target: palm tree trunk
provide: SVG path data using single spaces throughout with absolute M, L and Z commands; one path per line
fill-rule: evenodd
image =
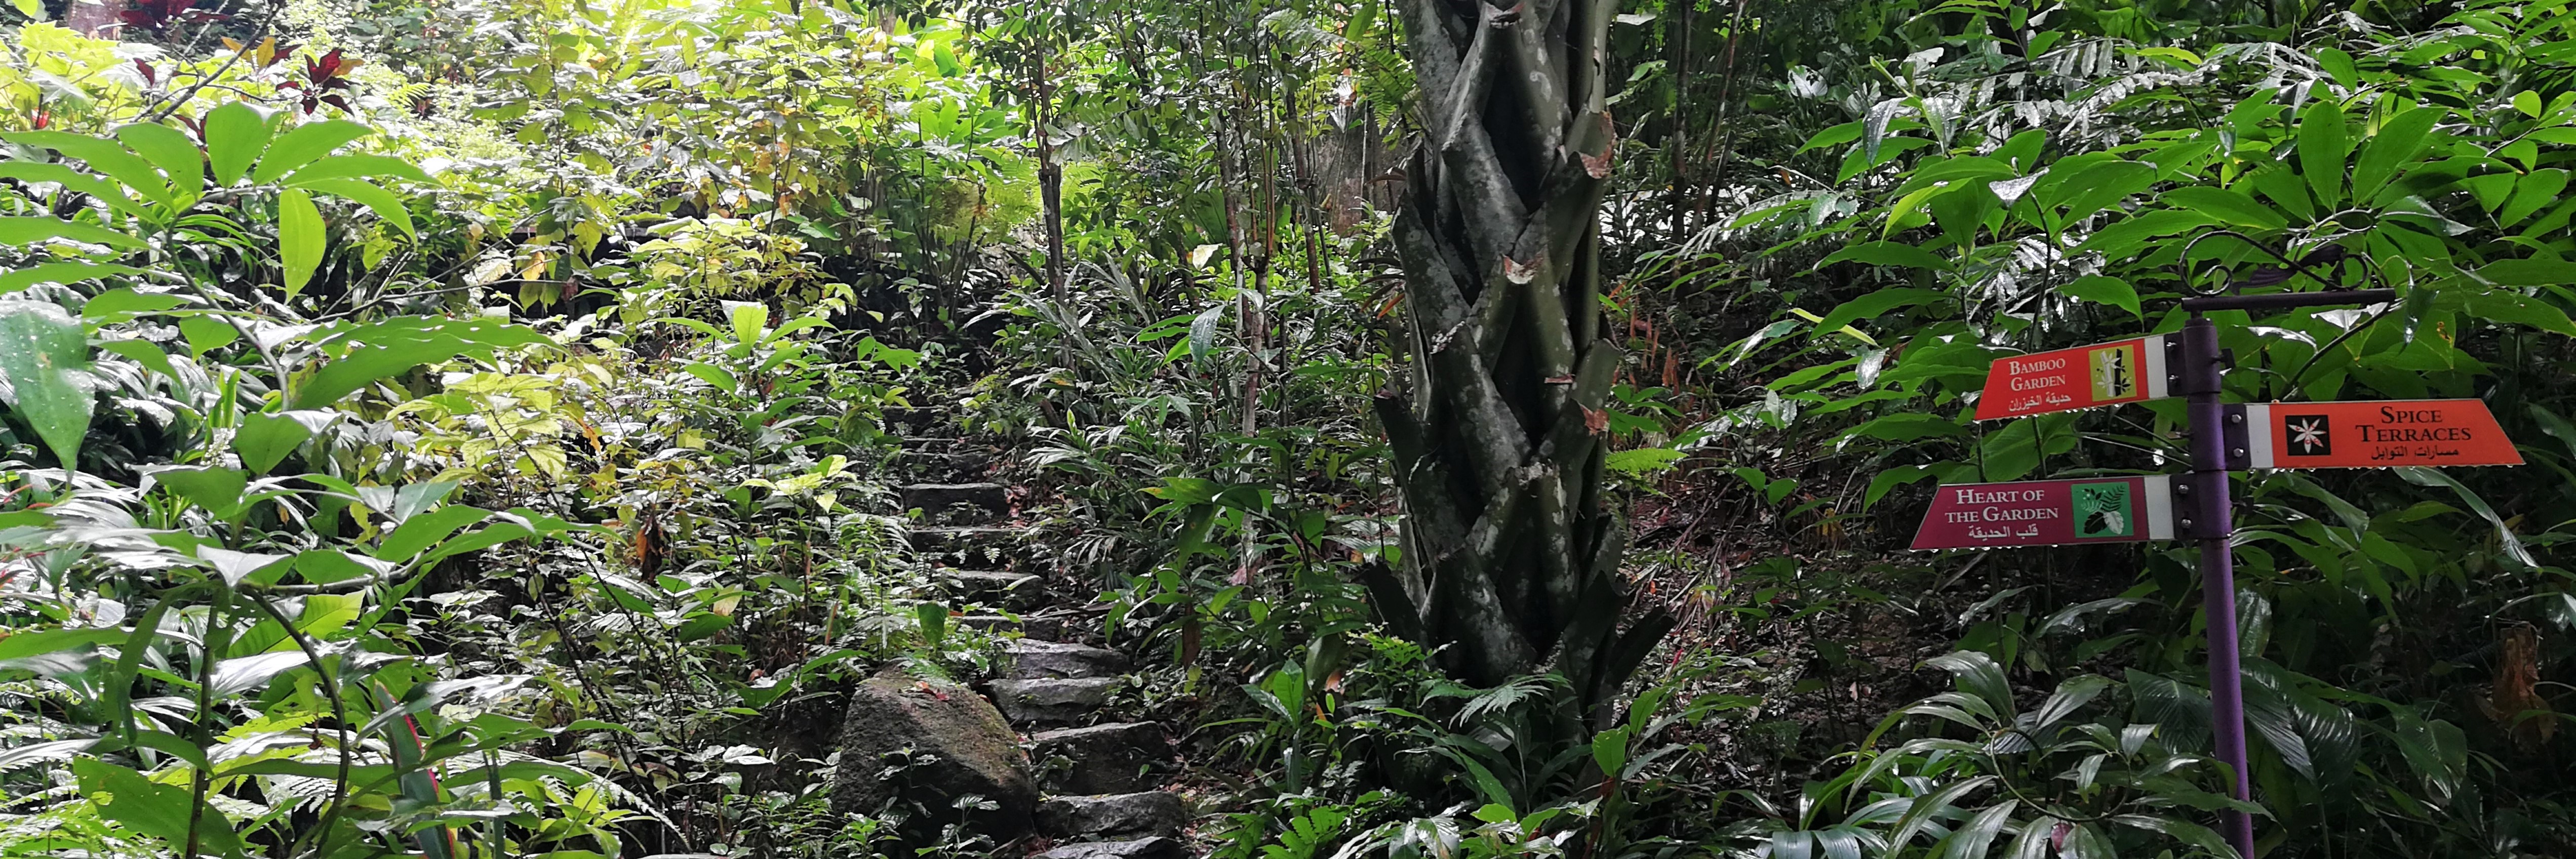
M 1604 102 L 1602 55 L 1615 0 L 1531 0 L 1500 8 L 1490 0 L 1401 0 L 1409 47 L 1421 94 L 1423 138 L 1412 155 L 1394 236 L 1405 270 L 1409 327 L 1417 338 L 1415 382 L 1380 395 L 1377 410 L 1394 450 L 1405 513 L 1406 563 L 1369 583 L 1380 613 L 1398 628 L 1438 645 L 1459 677 L 1482 686 L 1550 667 L 1570 680 L 1586 717 L 1601 719 L 1620 684 L 1671 624 L 1658 613 L 1619 629 L 1628 600 L 1618 570 L 1626 539 L 1625 524 L 1602 497 L 1604 402 L 1622 355 L 1600 332 L 1597 221 L 1616 140 Z

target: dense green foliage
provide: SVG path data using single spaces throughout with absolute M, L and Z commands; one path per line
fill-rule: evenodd
M 2552 856 L 2576 850 L 2566 676 L 2576 624 L 2576 392 L 2565 380 L 2576 342 L 2576 17 L 2566 2 L 2314 3 L 1666 0 L 1524 5 L 1601 10 L 1603 137 L 1520 154 L 1584 168 L 1602 207 L 1567 311 L 1601 341 L 1596 381 L 1544 354 L 1510 359 L 1598 457 L 1563 477 L 1634 533 L 1586 595 L 1642 645 L 1633 674 L 1481 652 L 1421 620 L 1473 615 L 1385 583 L 1418 563 L 1416 456 L 1375 403 L 1434 390 L 1419 232 L 1463 237 L 1454 173 L 1430 177 L 1457 106 L 1418 88 L 1409 30 L 1479 4 L 1407 0 L 961 2 L 369 0 L 183 5 L 145 0 L 116 39 L 74 33 L 66 7 L 22 2 L 0 32 L 0 856 L 1025 855 L 919 805 L 834 812 L 830 726 L 852 680 L 887 669 L 974 682 L 993 673 L 999 636 L 936 586 L 892 486 L 902 422 L 927 414 L 999 446 L 1052 592 L 1091 605 L 1083 632 L 1142 654 L 1132 704 L 1180 727 L 1195 849 L 1227 858 L 2217 856 L 2216 811 L 2252 809 L 2266 856 Z M 2224 286 L 2252 291 L 2387 287 L 2401 299 L 2368 309 L 2221 315 L 2231 401 L 2478 397 L 2530 461 L 2521 469 L 2256 472 L 2239 479 L 2239 602 L 2254 753 L 2250 807 L 2211 758 L 2199 581 L 2185 544 L 1934 554 L 1900 552 L 1936 483 L 2168 472 L 2183 456 L 2179 400 L 1997 423 L 1968 419 L 1994 357 L 2180 329 L 2179 296 Z M 1475 136 L 1517 141 L 1532 103 L 1510 100 Z M 1549 200 L 1533 172 L 1495 186 Z

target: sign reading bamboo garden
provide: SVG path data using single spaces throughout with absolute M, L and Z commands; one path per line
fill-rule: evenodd
M 2392 289 L 2249 295 L 2201 295 L 2181 302 L 2190 315 L 2183 331 L 1998 359 L 1992 363 L 1976 412 L 1976 420 L 2024 417 L 2173 397 L 2186 397 L 2192 470 L 2182 473 L 1940 486 L 1911 546 L 1916 550 L 2095 544 L 2190 538 L 2199 541 L 2209 644 L 2213 734 L 2218 758 L 2235 769 L 2234 798 L 2250 800 L 2230 538 L 2234 534 L 2228 473 L 2235 470 L 2497 465 L 2521 465 L 2523 460 L 2484 403 L 2474 399 L 2228 404 L 2219 401 L 2224 358 L 2209 311 L 2386 304 L 2396 299 Z M 2224 811 L 2226 839 L 2245 857 L 2254 856 L 2251 816 Z

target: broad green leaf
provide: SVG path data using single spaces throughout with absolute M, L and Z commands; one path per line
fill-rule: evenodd
M 1226 305 L 1219 303 L 1211 306 L 1194 317 L 1190 325 L 1186 345 L 1194 361 L 1203 360 L 1213 352 L 1216 333 L 1224 315 Z
M 739 383 L 734 374 L 718 366 L 702 362 L 696 362 L 683 367 L 684 371 L 706 382 L 725 393 L 732 393 L 739 389 Z
M 277 675 L 310 664 L 310 659 L 299 648 L 221 660 L 216 663 L 211 678 L 211 691 L 219 698 L 229 697 L 264 687 Z
M 1908 287 L 1898 287 L 1878 290 L 1843 303 L 1817 321 L 1811 329 L 1820 335 L 1834 332 L 1854 323 L 1870 320 L 1898 309 L 1933 303 L 1950 297 L 1946 291 Z
M 2126 260 L 2137 254 L 2153 238 L 2175 234 L 2218 223 L 2217 219 L 2201 212 L 2178 209 L 2157 209 L 2138 213 L 2093 233 L 2068 253 L 2099 252 L 2112 261 Z
M 296 189 L 307 189 L 343 198 L 361 204 L 408 237 L 416 237 L 415 225 L 401 198 L 386 189 L 361 179 L 351 178 L 317 179 L 298 183 L 284 193 L 296 193 Z
M 396 565 L 359 554 L 329 549 L 318 549 L 301 552 L 297 555 L 296 570 L 307 582 L 322 584 L 366 578 L 380 578 L 388 575 L 396 569 Z
M 50 19 L 46 12 L 42 0 L 12 0 L 13 7 L 21 14 L 33 21 L 42 22 Z
M 758 342 L 769 318 L 769 310 L 765 303 L 727 301 L 723 303 L 731 330 L 737 342 L 747 344 Z
M 2416 107 L 2396 114 L 2387 120 L 2362 148 L 2353 170 L 2352 178 L 2353 198 L 2360 200 L 2375 200 L 2381 188 L 2398 173 L 2400 167 L 2417 159 L 2433 141 L 2432 127 L 2443 114 L 2440 110 Z
M 2005 851 L 2006 859 L 2057 859 L 2058 854 L 2053 845 L 2055 830 L 2063 823 L 2052 816 L 2041 815 L 2022 824 L 2022 829 Z
M 2130 196 L 2144 191 L 2155 181 L 2157 171 L 2154 165 L 2128 161 L 2117 161 L 2086 168 L 2055 189 L 2063 200 L 2048 202 L 2052 206 L 2063 206 L 2063 211 L 2058 217 L 2061 226 L 2084 219 Z
M 27 182 L 53 183 L 61 186 L 66 192 L 84 194 L 127 216 L 141 218 L 147 213 L 144 207 L 126 195 L 121 184 L 57 163 L 21 162 L 0 162 L 0 177 Z
M 203 119 L 203 131 L 214 183 L 219 187 L 230 187 L 237 183 L 267 149 L 272 131 L 265 117 L 249 103 L 237 101 L 227 103 L 209 112 Z
M 122 640 L 128 635 L 123 631 L 115 628 L 98 627 L 42 630 L 17 632 L 5 638 L 0 638 L 0 660 L 11 659 L 70 650 Z
M 1899 466 L 1882 471 L 1873 477 L 1865 493 L 1864 510 L 1873 505 L 1895 487 L 1917 482 L 1936 476 L 1938 472 L 1921 466 Z
M 281 192 L 278 199 L 279 222 L 277 228 L 285 294 L 290 299 L 299 294 L 310 281 L 321 261 L 327 242 L 326 226 L 309 195 L 301 189 L 288 189 Z
M 371 383 L 427 363 L 450 360 L 464 355 L 487 355 L 497 348 L 552 342 L 525 326 L 482 320 L 452 320 L 423 317 L 405 317 L 333 330 L 321 336 L 326 351 L 335 356 L 297 389 L 289 405 L 297 409 L 324 407 Z
M 2440 470 L 2421 466 L 2403 466 L 2393 469 L 2404 479 L 2421 487 L 2448 487 L 2466 505 L 2493 526 L 2499 547 L 2507 557 L 2526 569 L 2538 567 L 2536 562 L 2513 531 L 2509 523 L 2494 510 L 2481 496 Z
M 179 496 L 204 508 L 218 519 L 230 520 L 244 508 L 249 475 L 242 470 L 207 466 L 181 466 L 155 470 L 146 475 L 148 483 L 166 486 Z
M 1951 673 L 1958 687 L 1984 701 L 1999 714 L 2009 714 L 2017 712 L 2010 689 L 2000 666 L 1984 653 L 1970 650 L 1960 650 L 1924 661 L 1925 667 L 1937 668 Z
M 2559 202 L 2569 183 L 2569 171 L 2558 168 L 2544 168 L 2527 173 L 2517 182 L 2514 193 L 2497 216 L 2497 223 L 2507 227 L 2515 225 L 2549 205 Z
M 946 607 L 937 603 L 925 601 L 916 605 L 915 613 L 918 630 L 927 646 L 937 647 L 944 638 L 947 631 L 949 612 Z
M 60 131 L 30 131 L 0 135 L 0 139 L 51 149 L 84 162 L 91 171 L 108 176 L 134 192 L 157 203 L 168 204 L 171 198 L 165 179 L 157 172 L 152 162 L 112 140 Z
M 490 511 L 463 505 L 450 505 L 410 517 L 383 539 L 373 554 L 376 558 L 387 561 L 404 561 L 429 549 L 460 528 L 484 520 L 492 515 Z
M 52 239 L 62 239 L 90 244 L 129 248 L 141 248 L 144 241 L 124 232 L 94 225 L 69 221 L 49 216 L 0 216 L 0 245 L 22 246 Z
M 76 283 L 108 276 L 149 274 L 147 270 L 123 265 L 78 261 L 64 261 L 43 263 L 0 274 L 0 295 L 20 291 L 40 283 Z
M 408 161 L 396 157 L 376 155 L 343 155 L 323 158 L 286 175 L 284 184 L 290 187 L 304 186 L 308 183 L 332 179 L 392 176 L 419 182 L 432 182 L 428 174 Z
M 2576 323 L 2572 323 L 2564 311 L 2547 301 L 2519 294 L 2513 291 L 2498 289 L 2472 292 L 2463 303 L 2463 309 L 2472 316 L 2488 321 L 2523 325 L 2561 335 L 2576 336 Z
M 253 183 L 267 183 L 314 162 L 342 146 L 375 132 L 366 125 L 345 120 L 326 120 L 301 124 L 276 137 L 250 175 Z
M 728 615 L 706 613 L 694 615 L 690 617 L 673 630 L 674 638 L 684 643 L 702 640 L 732 625 L 734 618 Z
M 236 341 L 240 336 L 240 330 L 233 325 L 221 319 L 208 316 L 193 316 L 180 319 L 179 328 L 192 353 L 192 357 L 201 358 L 208 352 Z
M 1966 435 L 1968 430 L 1952 419 L 1941 415 L 1918 412 L 1898 412 L 1880 416 L 1855 427 L 1845 433 L 1844 438 L 1871 438 L 1899 442 L 1914 442 L 1926 438 L 1942 438 Z
M 202 851 L 225 856 L 238 856 L 242 848 L 229 820 L 214 809 L 200 806 L 188 788 L 158 783 L 133 770 L 92 757 L 76 758 L 72 768 L 83 794 L 92 798 L 99 815 L 133 832 L 167 841 L 173 848 L 187 844 L 193 831 Z
M 202 193 L 206 174 L 205 158 L 198 145 L 179 129 L 152 123 L 136 123 L 119 127 L 113 133 L 120 142 L 155 165 L 168 177 L 169 203 L 182 208 L 193 203 Z
M 2334 99 L 2321 99 L 2306 109 L 2301 117 L 2297 131 L 2296 152 L 2301 172 L 2320 203 L 2331 209 L 2342 209 L 2344 170 L 2351 147 L 2345 114 Z
M 2192 186 L 2166 191 L 2161 198 L 2168 206 L 2202 215 L 2226 224 L 2269 230 L 2285 228 L 2289 220 L 2279 212 L 2258 202 L 2244 192 L 2208 186 Z
M 2112 822 L 2167 835 L 2196 848 L 2211 856 L 2225 856 L 2234 853 L 2234 849 L 2217 832 L 2199 824 L 2179 819 L 2131 814 L 2111 817 Z
M 2061 683 L 2057 689 L 2035 712 L 2030 730 L 2044 730 L 2073 713 L 2108 689 L 2112 684 L 2108 678 L 2095 675 L 2080 675 Z
M 157 343 L 140 339 L 120 339 L 107 341 L 98 344 L 98 348 L 133 360 L 170 378 L 180 378 L 166 351 Z
M 1859 121 L 1851 121 L 1823 129 L 1810 137 L 1798 151 L 1803 152 L 1849 143 L 1859 139 L 1863 132 L 1863 123 Z
M 255 583 L 270 584 L 282 577 L 291 567 L 292 555 L 285 555 L 236 551 L 210 545 L 202 545 L 195 548 L 195 555 L 209 564 L 227 586 L 237 586 L 264 571 L 275 570 L 268 575 L 258 577 Z
M 93 397 L 85 383 L 90 356 L 83 326 L 58 306 L 43 302 L 0 301 L 0 380 L 6 380 L 5 404 L 53 450 L 63 468 L 76 468 L 79 450 L 90 422 Z
M 2135 291 L 2125 280 L 2101 275 L 2087 275 L 2061 286 L 2059 291 L 2069 297 L 2110 305 L 2129 312 L 2133 317 L 2142 317 L 2140 300 Z
M 188 304 L 187 299 L 164 293 L 140 293 L 128 287 L 120 287 L 102 293 L 89 299 L 83 304 L 82 317 L 94 325 L 129 321 L 138 316 L 170 310 Z
M 1876 265 L 1910 267 L 1946 271 L 1952 267 L 1949 261 L 1931 252 L 1911 244 L 1889 241 L 1871 241 L 1848 246 L 1828 256 L 1817 263 L 1817 267 L 1847 260 Z
M 242 415 L 240 426 L 233 443 L 245 467 L 253 474 L 266 473 L 335 417 L 336 413 L 324 410 L 306 410 L 278 414 L 256 413 Z
M 1944 813 L 1951 811 L 1957 801 L 1968 793 L 1983 787 L 1996 778 L 1991 775 L 1981 775 L 1950 783 L 1915 799 L 1899 820 L 1887 842 L 1891 847 L 1902 849 L 1917 835 L 1933 825 L 1937 818 L 1950 816 Z
M 1946 859 L 1985 859 L 1992 843 L 2019 805 L 2019 800 L 2007 799 L 2000 803 L 1983 809 L 1965 823 L 1959 826 L 1940 842 L 1937 855 Z

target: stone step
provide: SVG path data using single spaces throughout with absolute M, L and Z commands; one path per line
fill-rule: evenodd
M 1187 851 L 1182 842 L 1170 837 L 1154 836 L 1131 840 L 1075 843 L 1059 846 L 1034 855 L 1031 859 L 1186 859 Z
M 1180 795 L 1158 790 L 1131 793 L 1048 797 L 1041 802 L 1037 815 L 1040 831 L 1053 837 L 1121 837 L 1177 835 L 1188 820 L 1188 813 Z
M 920 559 L 933 565 L 963 568 L 1012 570 L 1043 569 L 1027 539 L 1029 530 L 1016 526 L 981 524 L 933 524 L 915 526 L 908 529 L 909 544 Z
M 1106 706 L 1111 692 L 1123 681 L 1114 677 L 1091 678 L 1048 678 L 994 681 L 990 686 L 996 705 L 1014 725 L 1048 727 L 1069 725 L 1083 720 Z
M 960 627 L 991 633 L 1019 632 L 1024 635 L 1045 639 L 1057 639 L 1065 637 L 1068 630 L 1065 618 L 1058 616 L 1028 616 L 1000 613 L 982 613 L 955 616 L 951 621 Z
M 1039 764 L 1042 786 L 1050 790 L 1079 795 L 1126 793 L 1150 789 L 1161 781 L 1157 770 L 1168 767 L 1174 756 L 1166 730 L 1156 722 L 1100 724 L 1095 726 L 1044 731 L 1031 735 L 1032 756 Z
M 890 429 L 908 430 L 910 434 L 919 434 L 939 426 L 946 422 L 947 415 L 941 410 L 918 407 L 891 407 L 882 409 L 880 413 L 882 425 Z
M 994 525 L 932 525 L 910 528 L 908 534 L 911 546 L 917 551 L 927 553 L 960 552 L 1012 554 L 1025 551 L 1026 529 L 1016 526 Z
M 1117 651 L 1085 645 L 1027 638 L 1006 642 L 1005 651 L 1012 660 L 1006 677 L 1016 680 L 1055 678 L 1093 678 L 1120 675 L 1132 669 L 1129 657 Z
M 986 482 L 969 483 L 926 483 L 906 485 L 899 489 L 900 505 L 905 509 L 920 509 L 928 513 L 939 513 L 950 507 L 959 505 L 977 507 L 995 513 L 1006 513 L 1009 509 L 1008 489 L 1001 484 Z
M 899 448 L 906 452 L 917 451 L 935 453 L 948 453 L 959 452 L 965 445 L 962 439 L 950 437 L 932 436 L 908 436 L 899 439 Z
M 991 457 L 983 452 L 957 450 L 946 452 L 936 452 L 924 450 L 905 450 L 899 456 L 897 465 L 903 472 L 920 478 L 964 482 L 971 482 L 990 474 L 992 463 Z
M 1016 611 L 1032 610 L 1042 604 L 1044 597 L 1040 577 L 1033 574 L 999 571 L 941 568 L 932 572 L 945 594 L 957 600 L 1003 606 Z

